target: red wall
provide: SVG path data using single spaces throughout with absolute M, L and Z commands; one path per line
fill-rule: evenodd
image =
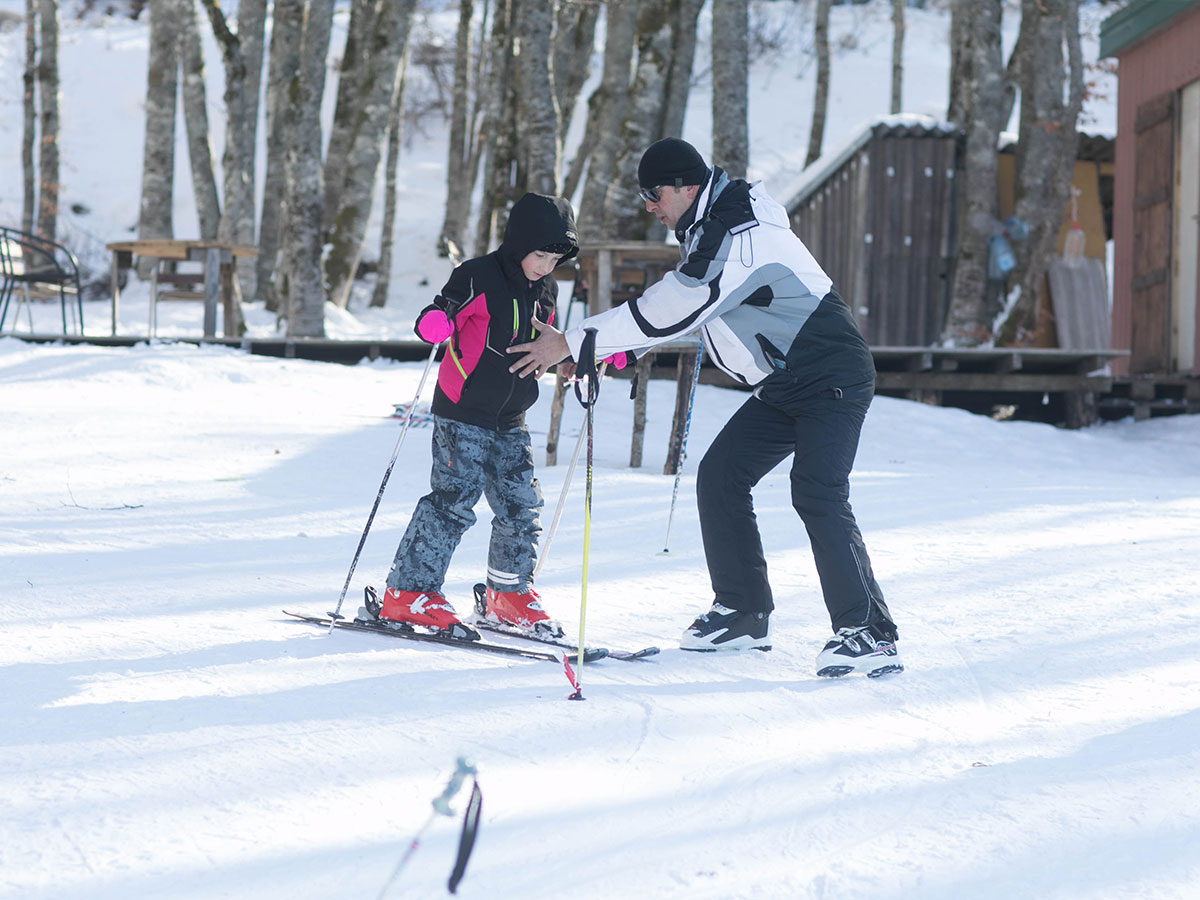
M 1130 306 L 1133 240 L 1132 225 L 1134 174 L 1135 119 L 1138 105 L 1169 90 L 1177 90 L 1200 77 L 1200 6 L 1196 6 L 1165 27 L 1118 53 L 1118 121 L 1114 194 L 1114 266 L 1112 344 L 1114 348 L 1129 349 L 1131 333 Z M 1125 370 L 1124 361 L 1116 361 L 1113 369 L 1119 373 Z

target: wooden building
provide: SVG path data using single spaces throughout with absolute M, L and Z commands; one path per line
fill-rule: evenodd
M 963 139 L 957 128 L 925 116 L 900 115 L 883 117 L 865 126 L 841 147 L 810 166 L 791 187 L 780 193 L 794 228 L 828 274 L 854 314 L 867 342 L 874 346 L 927 346 L 937 342 L 948 308 L 956 230 L 957 195 L 954 174 Z
M 1200 287 L 1197 269 L 1200 240 L 1200 0 L 1135 0 L 1103 22 L 1101 30 L 1101 55 L 1118 59 L 1118 125 L 1114 203 L 1113 347 L 1129 349 L 1128 370 L 1131 374 L 1200 375 L 1200 331 L 1197 327 Z
M 864 126 L 846 144 L 809 167 L 783 196 L 794 229 L 825 269 L 853 311 L 867 341 L 873 346 L 929 347 L 939 341 L 950 300 L 958 237 L 961 228 L 955 171 L 966 137 L 957 127 L 923 115 L 884 116 Z M 1072 284 L 1072 296 L 1054 298 L 1089 307 L 1088 318 L 1103 318 L 1103 337 L 1081 343 L 1056 334 L 1049 293 L 1043 299 L 1044 314 L 1039 347 L 1097 350 L 1107 348 L 1108 301 L 1103 267 L 1111 223 L 1114 140 L 1105 136 L 1081 135 L 1073 180 L 1076 213 L 1086 238 L 1085 256 L 1099 274 L 1086 297 Z M 1011 213 L 1014 205 L 1015 135 L 1004 134 L 998 148 L 997 197 L 1000 219 Z M 1072 220 L 1069 205 L 1057 239 L 1060 254 Z M 1098 335 L 1095 327 L 1083 333 Z

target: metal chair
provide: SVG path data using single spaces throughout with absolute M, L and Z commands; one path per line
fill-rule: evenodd
M 60 301 L 64 336 L 68 333 L 67 312 L 69 296 L 74 298 L 73 312 L 77 315 L 78 332 L 83 333 L 83 313 L 80 277 L 77 259 L 65 246 L 48 239 L 5 226 L 0 227 L 0 332 L 3 328 L 12 298 L 18 294 L 18 303 L 28 303 L 36 299 L 48 300 L 57 297 Z

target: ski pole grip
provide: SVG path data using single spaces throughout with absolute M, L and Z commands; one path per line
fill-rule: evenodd
M 598 388 L 599 374 L 595 351 L 596 336 L 597 330 L 593 328 L 586 328 L 578 359 L 577 358 L 576 381 L 574 387 L 577 399 L 584 408 L 589 407 L 598 396 Z M 580 380 L 587 378 L 588 384 L 588 397 L 586 401 L 580 387 Z
M 476 768 L 472 762 L 465 757 L 458 757 L 456 765 L 456 769 L 442 794 L 433 800 L 432 804 L 435 811 L 443 815 L 450 816 L 454 814 L 450 806 L 450 802 L 460 789 L 466 776 L 476 774 Z
M 585 329 L 585 334 L 577 361 L 577 375 L 581 377 L 590 377 L 596 374 L 597 368 L 595 349 L 597 328 L 591 327 Z

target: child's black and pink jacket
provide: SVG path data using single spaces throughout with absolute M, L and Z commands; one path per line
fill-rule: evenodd
M 512 207 L 501 245 L 491 253 L 465 261 L 454 270 L 433 305 L 447 313 L 454 328 L 440 365 L 432 410 L 435 415 L 490 429 L 503 430 L 524 426 L 524 413 L 537 401 L 538 381 L 508 372 L 513 359 L 506 351 L 507 347 L 535 339 L 534 318 L 553 324 L 557 299 L 557 284 L 551 275 L 530 283 L 522 271 L 521 261 L 528 253 L 549 247 L 570 247 L 564 258 L 574 257 L 578 250 L 578 238 L 572 208 L 565 199 L 529 193 Z

